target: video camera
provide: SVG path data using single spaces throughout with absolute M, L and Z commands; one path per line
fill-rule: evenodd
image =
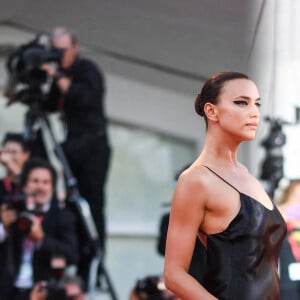
M 33 199 L 34 195 L 30 195 L 22 193 L 17 195 L 9 196 L 4 197 L 4 199 L 3 203 L 8 205 L 8 209 L 13 209 L 17 211 L 17 218 L 16 225 L 18 229 L 19 230 L 25 233 L 29 233 L 31 229 L 32 223 L 33 223 L 30 217 L 33 214 L 35 214 L 35 205 Z
M 33 40 L 21 46 L 12 53 L 8 58 L 6 65 L 9 75 L 9 77 L 5 92 L 5 96 L 9 99 L 9 104 L 16 102 L 21 102 L 25 104 L 30 104 L 34 101 L 39 101 L 45 98 L 46 94 L 44 86 L 48 80 L 48 75 L 46 71 L 41 69 L 41 67 L 44 63 L 53 62 L 59 65 L 63 55 L 63 50 L 61 49 L 51 48 L 49 35 L 44 34 L 38 34 Z

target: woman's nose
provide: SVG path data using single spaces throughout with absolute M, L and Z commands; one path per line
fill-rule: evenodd
M 256 105 L 258 104 L 253 104 L 255 105 L 251 105 L 251 109 L 250 111 L 251 117 L 254 117 L 259 118 L 260 114 L 260 110 L 259 106 Z

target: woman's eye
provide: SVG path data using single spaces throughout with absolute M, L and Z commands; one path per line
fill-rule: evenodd
M 239 105 L 244 106 L 248 105 L 248 102 L 244 100 L 237 100 L 232 102 L 236 103 L 235 104 Z
M 260 102 L 256 102 L 255 104 L 257 107 L 261 107 L 261 103 Z

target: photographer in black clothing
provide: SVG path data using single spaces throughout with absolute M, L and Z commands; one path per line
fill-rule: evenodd
M 74 176 L 77 178 L 79 191 L 82 196 L 89 202 L 99 235 L 100 245 L 104 251 L 105 246 L 104 189 L 109 164 L 110 150 L 107 134 L 107 123 L 104 108 L 104 93 L 105 89 L 103 76 L 96 65 L 92 62 L 78 55 L 79 45 L 73 34 L 67 28 L 56 28 L 51 35 L 51 40 L 52 48 L 59 49 L 63 51 L 59 69 L 55 68 L 50 64 L 43 64 L 42 69 L 46 71 L 53 79 L 53 83 L 47 100 L 48 110 L 59 110 L 63 111 L 67 130 L 67 135 L 63 147 Z
M 76 226 L 76 217 L 72 212 L 60 205 L 58 201 L 54 196 L 54 192 L 56 180 L 56 174 L 54 169 L 48 162 L 38 159 L 29 159 L 25 164 L 20 177 L 20 186 L 26 197 L 23 199 L 24 207 L 21 211 L 19 206 L 13 206 L 8 203 L 1 204 L 0 214 L 3 225 L 5 229 L 5 236 L 0 242 L 0 281 L 1 299 L 6 300 L 15 300 L 28 299 L 30 290 L 35 282 L 42 280 L 49 280 L 52 275 L 52 261 L 55 257 L 59 256 L 64 258 L 67 264 L 76 264 L 78 259 L 78 248 Z

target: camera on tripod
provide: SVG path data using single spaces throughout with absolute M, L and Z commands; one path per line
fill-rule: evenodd
M 9 104 L 16 102 L 21 102 L 25 104 L 30 104 L 35 101 L 40 101 L 44 99 L 47 94 L 45 90 L 44 86 L 48 81 L 48 75 L 46 71 L 41 68 L 43 64 L 52 62 L 57 64 L 58 67 L 64 53 L 64 49 L 50 48 L 50 40 L 48 36 L 44 34 L 39 34 L 31 41 L 17 48 L 8 58 L 6 64 L 9 75 L 8 82 L 5 91 L 5 95 L 9 100 Z
M 19 194 L 12 196 L 8 196 L 4 198 L 4 203 L 7 204 L 7 208 L 10 209 L 16 210 L 17 214 L 16 226 L 21 232 L 26 233 L 26 234 L 30 232 L 33 222 L 31 219 L 31 215 L 35 213 L 35 206 L 33 198 L 34 197 L 33 195 L 23 194 Z
M 56 71 L 55 79 L 65 75 L 60 66 L 60 64 L 65 50 L 51 47 L 50 38 L 47 34 L 38 34 L 34 39 L 27 43 L 22 45 L 13 52 L 7 59 L 6 64 L 8 74 L 8 78 L 4 93 L 8 100 L 7 105 L 10 105 L 14 103 L 23 103 L 29 107 L 25 117 L 24 139 L 28 141 L 34 141 L 36 138 L 36 132 L 34 128 L 38 120 L 42 118 L 51 110 L 49 107 L 49 95 L 54 78 L 48 75 L 47 71 L 42 67 L 46 64 L 52 64 Z
M 261 146 L 265 148 L 266 152 L 265 158 L 262 162 L 261 167 L 261 172 L 260 179 L 264 180 L 268 182 L 267 192 L 272 199 L 280 181 L 284 176 L 284 159 L 282 151 L 283 146 L 286 144 L 286 136 L 283 130 L 283 126 L 293 124 L 282 119 L 278 118 L 265 117 L 265 121 L 269 123 L 270 127 L 269 132 L 265 139 L 261 142 Z

